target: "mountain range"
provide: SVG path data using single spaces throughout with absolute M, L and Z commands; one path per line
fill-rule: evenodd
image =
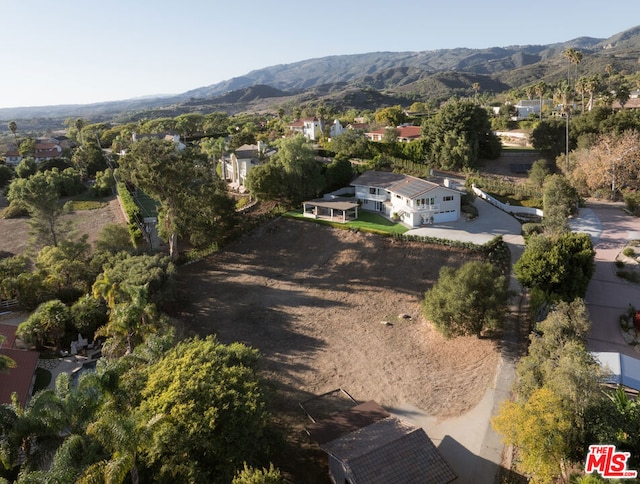
M 321 102 L 339 109 L 375 108 L 395 104 L 407 105 L 415 101 L 442 100 L 455 95 L 470 96 L 473 83 L 479 83 L 481 91 L 494 94 L 542 80 L 553 82 L 566 77 L 568 64 L 564 54 L 567 48 L 577 49 L 584 55 L 579 65 L 580 75 L 599 73 L 604 74 L 606 65 L 611 64 L 616 72 L 627 74 L 636 72 L 640 56 L 640 25 L 605 39 L 581 37 L 565 42 L 546 45 L 511 46 L 482 49 L 459 48 L 416 52 L 378 52 L 317 58 L 284 65 L 276 65 L 252 71 L 245 75 L 176 95 L 81 105 L 70 105 L 0 109 L 0 120 L 22 120 L 40 118 L 40 122 L 59 120 L 70 117 L 85 117 L 94 122 L 109 120 L 127 121 L 160 116 L 174 116 L 187 112 L 225 111 L 232 114 Z

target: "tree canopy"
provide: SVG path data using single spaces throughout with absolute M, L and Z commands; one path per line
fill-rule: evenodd
M 188 237 L 195 246 L 203 246 L 213 242 L 230 224 L 233 217 L 234 204 L 227 194 L 223 182 L 213 173 L 205 159 L 201 159 L 191 150 L 179 151 L 173 142 L 149 138 L 145 138 L 133 144 L 131 151 L 121 160 L 121 169 L 126 176 L 146 193 L 160 202 L 159 221 L 160 233 L 169 243 L 171 257 L 175 258 L 178 254 L 178 237 Z
M 483 330 L 500 328 L 506 313 L 509 294 L 505 278 L 495 266 L 488 262 L 473 261 L 465 264 L 458 269 L 446 266 L 441 267 L 439 278 L 436 284 L 426 292 L 422 304 L 424 315 L 446 336 L 473 335 L 480 336 Z
M 210 337 L 204 340 L 195 339 L 180 343 L 163 358 L 149 368 L 142 393 L 141 414 L 148 419 L 156 419 L 152 438 L 145 443 L 143 453 L 145 461 L 155 476 L 163 482 L 180 477 L 195 482 L 229 482 L 244 462 L 257 462 L 262 455 L 267 421 L 263 391 L 257 375 L 257 352 L 239 343 L 224 345 Z
M 437 114 L 424 122 L 423 133 L 430 143 L 430 151 L 429 160 L 441 169 L 467 169 L 475 167 L 479 159 L 494 159 L 498 157 L 501 151 L 501 143 L 493 132 L 487 110 L 469 101 L 451 100 L 441 107 Z
M 600 191 L 609 191 L 613 196 L 623 188 L 630 188 L 636 190 L 640 188 L 640 132 L 635 130 L 628 130 L 621 134 L 607 133 L 600 135 L 594 145 L 584 149 L 578 150 L 574 157 L 574 166 L 570 176 L 578 186 L 586 188 L 591 192 Z
M 283 139 L 278 143 L 278 153 L 267 163 L 252 169 L 247 176 L 247 186 L 253 195 L 261 199 L 274 199 L 283 201 L 293 205 L 306 199 L 316 197 L 324 187 L 326 182 L 319 163 L 315 159 L 313 149 L 302 135 Z
M 586 337 L 590 327 L 589 317 L 583 300 L 577 299 L 570 303 L 562 302 L 552 309 L 544 320 L 536 324 L 535 330 L 530 336 L 531 341 L 527 355 L 521 358 L 517 366 L 517 401 L 503 403 L 496 417 L 492 418 L 492 424 L 508 443 L 517 446 L 520 455 L 523 469 L 529 474 L 534 482 L 552 482 L 559 475 L 566 481 L 571 462 L 578 462 L 584 459 L 588 445 L 595 443 L 591 439 L 596 433 L 602 438 L 611 427 L 598 423 L 598 431 L 593 432 L 591 425 L 595 409 L 602 409 L 606 400 L 600 386 L 602 372 L 598 363 L 587 349 Z M 598 440 L 602 444 L 608 441 Z
M 515 275 L 523 286 L 541 291 L 551 300 L 573 301 L 577 297 L 584 297 L 590 280 L 595 269 L 594 261 L 595 253 L 589 234 L 567 232 L 555 237 L 544 235 L 532 235 L 528 240 L 522 256 L 514 266 Z

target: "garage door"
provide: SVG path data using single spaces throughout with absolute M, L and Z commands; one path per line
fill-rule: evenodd
M 457 221 L 458 217 L 458 213 L 456 209 L 452 211 L 439 213 L 434 214 L 434 223 L 440 223 Z

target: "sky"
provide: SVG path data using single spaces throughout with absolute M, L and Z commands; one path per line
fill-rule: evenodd
M 162 94 L 176 94 L 243 75 L 256 69 L 326 56 L 385 51 L 426 51 L 461 47 L 480 48 L 563 42 L 582 36 L 606 38 L 640 24 L 634 13 L 637 9 L 637 0 L 607 1 L 597 0 L 566 1 L 556 0 L 508 1 L 435 0 L 349 0 L 318 2 L 283 0 L 115 0 L 0 0 L 2 42 L 0 46 L 0 108 L 68 104 L 84 104 Z

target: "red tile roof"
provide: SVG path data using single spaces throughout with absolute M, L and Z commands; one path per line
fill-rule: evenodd
M 50 142 L 48 143 L 36 143 L 35 146 L 35 150 L 38 151 L 45 151 L 54 150 L 58 151 L 59 145 Z
M 57 150 L 53 149 L 54 150 L 45 150 L 36 152 L 35 157 L 36 159 L 53 158 L 57 158 L 61 156 L 61 152 Z
M 11 395 L 15 392 L 21 405 L 25 406 L 29 397 L 32 383 L 39 357 L 39 353 L 34 351 L 0 348 L 0 354 L 7 356 L 16 362 L 16 367 L 10 369 L 5 373 L 0 372 L 0 404 L 7 404 L 11 403 Z
M 17 326 L 5 324 L 0 324 L 0 334 L 5 337 L 5 341 L 0 348 L 0 354 L 7 356 L 16 362 L 16 367 L 10 369 L 4 373 L 0 372 L 0 404 L 6 404 L 11 403 L 11 396 L 13 392 L 17 393 L 19 400 L 24 407 L 30 394 L 31 385 L 39 357 L 39 352 L 16 349 L 14 348 Z
M 18 327 L 14 325 L 0 324 L 0 335 L 5 336 L 5 342 L 0 345 L 0 347 L 5 348 L 11 349 L 14 347 L 15 339 L 15 334 Z

